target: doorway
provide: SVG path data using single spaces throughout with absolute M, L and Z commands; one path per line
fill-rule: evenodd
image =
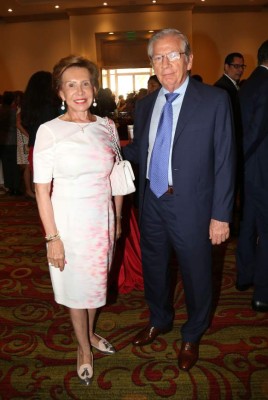
M 126 100 L 128 94 L 132 93 L 136 93 L 143 88 L 147 89 L 147 82 L 149 78 L 153 73 L 153 68 L 122 68 L 120 69 L 102 69 L 102 88 L 110 88 L 114 94 L 117 101 L 119 95 L 123 95 Z

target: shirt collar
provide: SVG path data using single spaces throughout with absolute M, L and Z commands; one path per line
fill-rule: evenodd
M 174 91 L 174 93 L 179 93 L 180 95 L 180 97 L 185 94 L 185 92 L 189 82 L 189 76 L 187 76 L 185 80 L 181 86 Z M 169 93 L 163 86 L 162 89 L 163 94 Z
M 238 83 L 225 73 L 224 74 L 235 86 L 236 88 L 238 85 Z

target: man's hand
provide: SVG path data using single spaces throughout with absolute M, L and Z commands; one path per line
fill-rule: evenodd
M 211 241 L 213 245 L 218 244 L 220 244 L 228 239 L 230 234 L 229 223 L 215 220 L 211 219 L 209 230 L 209 238 Z

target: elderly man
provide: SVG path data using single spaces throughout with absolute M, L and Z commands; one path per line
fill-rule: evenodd
M 172 329 L 174 312 L 170 299 L 170 279 L 169 260 L 172 247 L 176 252 L 182 276 L 188 319 L 181 328 L 182 344 L 178 360 L 179 368 L 186 371 L 193 367 L 198 359 L 200 338 L 210 324 L 212 291 L 211 274 L 211 244 L 220 244 L 229 238 L 229 223 L 232 212 L 234 180 L 234 146 L 229 99 L 225 92 L 192 79 L 189 75 L 192 66 L 193 56 L 187 38 L 180 32 L 174 29 L 166 29 L 153 35 L 148 44 L 148 55 L 162 87 L 138 102 L 136 106 L 134 126 L 134 142 L 123 149 L 125 157 L 131 161 L 139 163 L 140 179 L 140 215 L 141 247 L 146 300 L 150 310 L 150 322 L 134 339 L 133 345 L 142 346 L 153 342 L 158 335 Z

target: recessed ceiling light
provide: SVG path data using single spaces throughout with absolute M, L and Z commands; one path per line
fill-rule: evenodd
M 55 5 L 55 8 L 58 9 L 61 7 L 59 5 Z
M 152 0 L 152 3 L 156 3 L 156 0 Z
M 147 32 L 151 33 L 154 33 L 154 30 L 150 30 Z
M 114 32 L 109 32 L 109 35 L 114 35 Z
M 10 12 L 13 12 L 13 9 L 9 8 L 8 11 L 8 12 L 12 13 Z
M 108 4 L 109 3 L 105 2 L 104 1 L 103 6 L 107 6 Z

